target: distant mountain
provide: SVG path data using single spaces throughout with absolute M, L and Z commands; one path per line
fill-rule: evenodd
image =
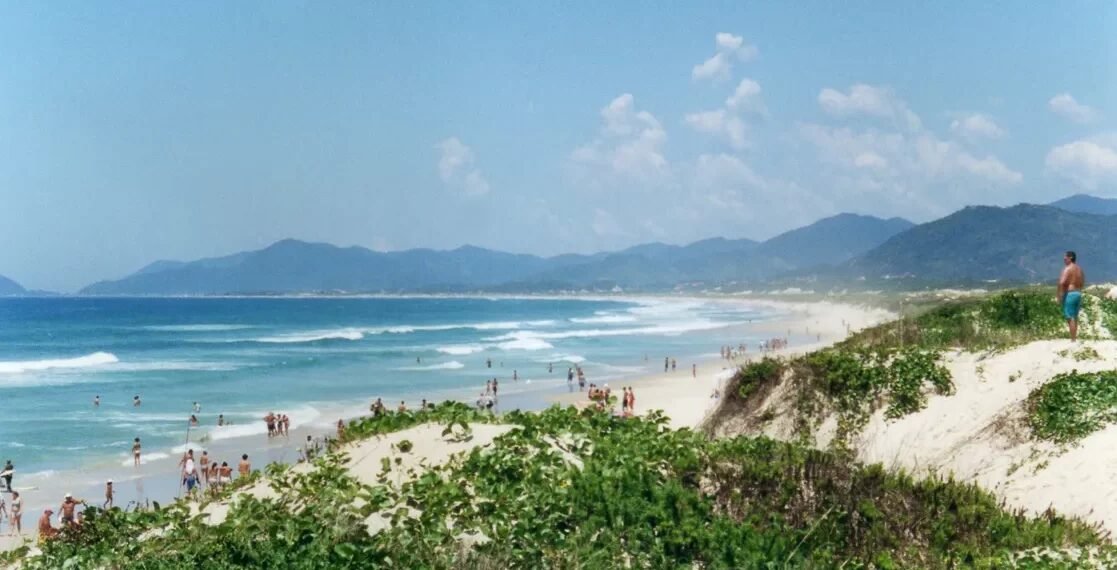
M 9 296 L 22 295 L 26 293 L 25 289 L 16 282 L 3 276 L 0 276 L 0 296 Z
M 1103 215 L 1117 215 L 1117 199 L 1102 198 L 1084 194 L 1076 194 L 1051 203 L 1048 205 L 1070 212 Z
M 260 250 L 189 262 L 157 261 L 120 280 L 95 283 L 79 291 L 86 295 L 157 295 L 250 293 L 275 294 L 306 292 L 424 292 L 485 290 L 502 291 L 534 291 L 579 288 L 668 288 L 680 283 L 740 281 L 762 279 L 785 271 L 823 264 L 838 264 L 868 250 L 912 225 L 904 220 L 842 214 L 781 235 L 761 244 L 747 239 L 712 238 L 683 246 L 655 243 L 639 245 L 621 251 L 585 255 L 567 254 L 549 258 L 501 252 L 470 246 L 448 251 L 421 249 L 384 253 L 357 247 L 345 247 L 287 239 Z
M 1061 269 L 1064 250 L 1075 250 L 1090 282 L 1117 278 L 1117 217 L 1070 212 L 1056 207 L 1022 204 L 1009 208 L 987 207 L 969 207 L 938 220 L 914 227 L 889 239 L 880 246 L 849 262 L 839 270 L 845 278 L 862 277 L 870 280 L 902 277 L 919 281 L 942 283 L 962 283 L 986 280 L 1014 282 L 1054 281 Z
M 287 239 L 260 250 L 189 262 L 156 262 L 121 280 L 96 283 L 81 290 L 79 294 L 100 295 L 146 295 L 323 292 L 334 291 L 357 292 L 390 292 L 482 288 L 522 279 L 547 267 L 547 261 L 537 256 L 511 254 L 467 246 L 451 251 L 421 249 L 399 252 L 381 253 L 358 247 L 343 248 L 323 243 L 311 243 Z M 566 261 L 573 264 L 582 261 L 582 257 L 572 256 Z

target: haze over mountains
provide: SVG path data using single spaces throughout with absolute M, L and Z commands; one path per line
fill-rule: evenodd
M 344 247 L 286 239 L 261 250 L 189 262 L 158 261 L 120 280 L 96 283 L 80 291 L 86 295 L 148 295 L 323 292 L 444 292 L 477 290 L 524 291 L 615 287 L 647 289 L 665 288 L 681 282 L 761 279 L 780 273 L 825 263 L 840 263 L 874 247 L 891 236 L 912 226 L 907 220 L 841 214 L 759 243 L 749 240 L 708 239 L 685 246 L 646 244 L 616 252 L 587 255 L 562 255 L 550 258 L 501 252 L 468 246 L 449 251 L 422 249 L 383 253 L 359 247 Z
M 521 292 L 584 289 L 666 290 L 681 284 L 701 287 L 731 284 L 739 287 L 808 283 L 818 287 L 893 284 L 915 287 L 997 281 L 1007 283 L 1046 281 L 1057 275 L 1063 250 L 1076 249 L 1092 281 L 1117 279 L 1117 200 L 1077 194 L 1045 206 L 1023 204 L 1007 208 L 975 206 L 918 226 L 900 218 L 886 219 L 850 214 L 832 216 L 761 242 L 744 239 L 711 238 L 683 246 L 653 243 L 591 255 L 569 254 L 546 258 L 466 246 L 449 251 L 422 249 L 388 252 L 287 239 L 260 250 L 189 262 L 157 261 L 122 279 L 91 284 L 78 293 L 85 295 L 179 295 L 398 292 Z M 35 295 L 12 280 L 0 277 L 0 295 Z

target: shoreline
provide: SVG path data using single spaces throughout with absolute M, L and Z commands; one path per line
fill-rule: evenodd
M 368 402 L 325 406 L 318 409 L 319 415 L 305 422 L 294 416 L 289 437 L 266 439 L 262 432 L 201 442 L 194 440 L 171 449 L 164 457 L 147 462 L 138 469 L 106 461 L 95 466 L 77 466 L 36 477 L 32 474 L 21 476 L 17 470 L 14 485 L 24 498 L 23 538 L 33 537 L 38 517 L 46 506 L 56 508 L 64 493 L 70 492 L 98 507 L 104 500 L 104 480 L 112 478 L 116 492 L 114 506 L 121 507 L 155 501 L 168 502 L 180 495 L 178 460 L 185 445 L 195 450 L 196 458 L 204 448 L 213 460 L 235 466 L 242 453 L 248 453 L 253 466 L 257 471 L 272 462 L 296 463 L 298 451 L 308 435 L 317 438 L 334 435 L 338 418 L 348 420 L 368 415 Z M 638 410 L 664 409 L 674 427 L 696 427 L 715 403 L 709 394 L 727 373 L 748 360 L 719 361 L 712 345 L 711 357 L 693 359 L 699 365 L 698 384 L 672 381 L 682 377 L 689 378 L 691 361 L 682 362 L 679 371 L 669 375 L 626 372 L 606 376 L 603 383 L 598 369 L 589 369 L 588 381 L 615 386 L 632 385 L 636 393 Z M 757 306 L 772 310 L 772 316 L 747 325 L 731 326 L 716 332 L 720 336 L 766 333 L 776 337 L 803 335 L 798 343 L 775 354 L 784 354 L 833 342 L 847 332 L 838 325 L 839 320 L 861 323 L 856 329 L 889 318 L 890 313 L 877 309 L 824 302 L 805 303 L 725 298 L 717 298 L 718 302 Z M 497 412 L 515 409 L 537 411 L 554 404 L 575 404 L 586 401 L 584 392 L 561 393 L 565 380 L 564 363 L 556 366 L 553 378 L 519 382 L 503 381 Z M 447 399 L 473 403 L 472 391 L 477 388 L 440 390 L 427 396 L 431 402 Z M 0 551 L 19 546 L 19 538 L 7 536 L 10 526 L 0 533 Z M 418 399 L 407 398 L 408 407 L 418 407 Z M 807 332 L 819 340 L 813 343 L 805 342 Z M 394 401 L 388 399 L 384 405 L 394 409 Z M 151 455 L 168 450 L 144 450 Z M 623 370 L 624 366 L 608 365 Z

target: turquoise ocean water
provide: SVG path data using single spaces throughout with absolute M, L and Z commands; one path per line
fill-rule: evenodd
M 593 383 L 662 370 L 664 356 L 676 357 L 681 369 L 696 360 L 716 357 L 720 344 L 757 341 L 748 337 L 747 323 L 770 316 L 740 304 L 695 300 L 630 300 L 431 298 L 63 298 L 55 299 L 0 299 L 0 461 L 11 458 L 23 474 L 128 464 L 131 439 L 141 436 L 148 459 L 168 458 L 182 443 L 193 401 L 203 408 L 192 440 L 214 441 L 263 434 L 262 414 L 272 410 L 289 414 L 294 427 L 333 424 L 343 409 L 357 414 L 378 396 L 393 406 L 403 399 L 414 407 L 420 399 L 474 399 L 488 378 L 500 378 L 502 399 L 521 407 L 542 407 L 548 394 L 567 391 L 566 368 L 580 363 Z M 217 415 L 222 413 L 232 426 L 216 427 Z M 132 407 L 134 395 L 141 396 L 142 406 Z M 100 408 L 91 404 L 100 395 Z

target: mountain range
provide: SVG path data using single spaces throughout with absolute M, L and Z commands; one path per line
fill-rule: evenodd
M 996 281 L 1008 283 L 1046 281 L 1057 275 L 1065 249 L 1076 249 L 1091 280 L 1117 279 L 1117 200 L 1077 194 L 1045 206 L 1024 204 L 1006 208 L 973 205 L 940 219 L 918 225 L 899 218 L 886 219 L 843 213 L 759 242 L 746 239 L 711 238 L 686 245 L 648 243 L 613 252 L 542 257 L 467 246 L 448 251 L 427 249 L 387 252 L 286 239 L 259 250 L 193 261 L 156 261 L 121 279 L 94 283 L 79 291 L 84 295 L 178 295 L 409 292 L 523 292 L 586 289 L 659 290 L 732 284 L 743 287 L 812 282 L 822 286 L 875 286 L 887 282 L 911 287 Z M 34 295 L 10 279 L 0 277 L 0 295 Z
M 917 226 L 894 236 L 879 246 L 833 270 L 833 274 L 846 278 L 877 280 L 899 278 L 931 284 L 961 284 L 985 281 L 1031 283 L 1056 280 L 1063 266 L 1063 253 L 1073 249 L 1091 282 L 1117 279 L 1117 216 L 1070 212 L 1056 207 L 1022 204 L 1008 208 L 971 206 L 941 219 Z
M 344 247 L 286 239 L 260 250 L 189 262 L 157 261 L 120 280 L 95 283 L 79 292 L 86 295 L 151 295 L 324 292 L 391 292 L 530 291 L 581 288 L 608 289 L 617 287 L 647 290 L 668 288 L 682 282 L 740 281 L 762 279 L 784 272 L 826 264 L 839 264 L 869 250 L 914 224 L 898 218 L 884 219 L 843 213 L 785 233 L 761 243 L 750 240 L 714 238 L 682 246 L 654 243 L 612 252 L 589 255 L 566 254 L 548 258 L 523 254 L 512 254 L 470 246 L 444 251 L 421 249 L 384 253 L 357 247 Z

